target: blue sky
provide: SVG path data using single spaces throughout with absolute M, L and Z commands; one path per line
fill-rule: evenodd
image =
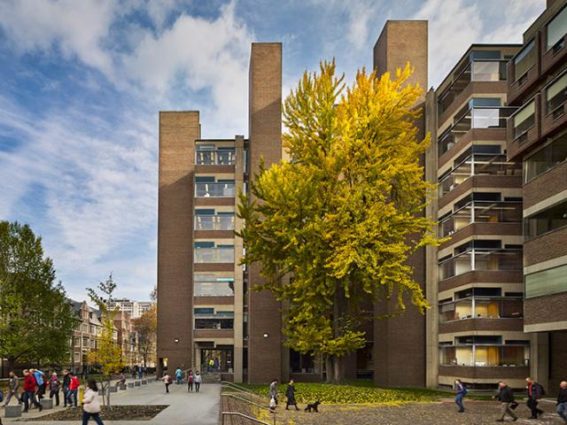
M 112 271 L 119 286 L 118 295 L 146 300 L 156 281 L 157 141 L 158 110 L 197 109 L 201 111 L 203 137 L 227 137 L 247 133 L 247 69 L 251 41 L 282 41 L 284 45 L 284 95 L 295 84 L 304 69 L 314 70 L 320 60 L 335 57 L 339 68 L 351 80 L 357 68 L 371 66 L 374 43 L 386 19 L 429 19 L 430 86 L 436 86 L 472 42 L 521 42 L 521 34 L 544 9 L 546 0 L 377 0 L 373 1 L 307 0 L 271 1 L 131 0 L 1 0 L 0 5 L 0 211 L 0 218 L 28 223 L 42 236 L 46 252 L 54 260 L 58 275 L 72 298 L 84 299 L 85 287 L 94 286 Z

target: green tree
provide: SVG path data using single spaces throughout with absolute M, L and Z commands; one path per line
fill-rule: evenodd
M 97 342 L 97 346 L 95 350 L 88 353 L 88 359 L 90 363 L 101 365 L 103 378 L 101 383 L 106 396 L 105 401 L 106 405 L 110 407 L 110 389 L 112 374 L 120 372 L 124 367 L 122 359 L 122 349 L 114 337 L 114 320 L 117 310 L 110 308 L 110 304 L 113 299 L 113 294 L 117 286 L 113 279 L 111 273 L 108 278 L 104 281 L 99 282 L 97 289 L 87 288 L 87 293 L 92 302 L 96 304 L 101 313 L 102 329 L 101 335 Z
M 155 361 L 156 353 L 157 325 L 157 309 L 154 304 L 149 310 L 144 312 L 140 317 L 133 320 L 134 328 L 138 336 L 138 348 L 139 352 L 142 356 L 145 368 L 147 365 L 148 361 Z
M 73 330 L 77 322 L 67 299 L 61 282 L 55 283 L 55 272 L 52 260 L 44 256 L 41 238 L 36 236 L 28 225 L 22 225 L 16 222 L 0 221 L 0 358 L 7 358 L 9 369 L 13 368 L 16 362 L 32 362 L 41 365 L 58 365 L 68 360 L 70 342 Z
M 420 87 L 406 83 L 411 71 L 409 65 L 398 71 L 393 79 L 387 73 L 380 77 L 374 73 L 358 72 L 354 83 L 348 89 L 335 71 L 335 63 L 321 63 L 320 73 L 306 73 L 285 101 L 284 120 L 287 131 L 283 136 L 284 147 L 288 150 L 291 160 L 272 165 L 269 169 L 261 168 L 251 185 L 249 195 L 240 194 L 239 213 L 247 225 L 239 234 L 244 240 L 246 264 L 259 263 L 266 282 L 257 288 L 271 290 L 284 305 L 284 332 L 288 345 L 299 352 L 322 354 L 326 360 L 328 380 L 342 381 L 344 356 L 365 345 L 366 336 L 359 325 L 374 318 L 373 309 L 364 307 L 378 301 L 395 297 L 400 313 L 405 309 L 408 299 L 422 314 L 429 306 L 418 283 L 414 281 L 408 259 L 419 247 L 438 243 L 432 232 L 434 223 L 421 215 L 432 189 L 425 181 L 419 159 L 429 143 L 428 138 L 420 141 L 415 123 L 419 113 L 413 108 L 421 93 Z

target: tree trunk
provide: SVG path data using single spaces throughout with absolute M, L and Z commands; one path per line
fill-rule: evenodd
M 106 398 L 107 396 L 107 407 L 110 407 L 110 392 L 111 380 L 111 376 L 109 375 L 107 383 Z
M 333 361 L 331 357 L 332 356 L 327 355 L 325 358 L 326 381 L 326 383 L 332 383 L 334 378 L 334 368 Z
M 334 381 L 336 384 L 340 384 L 344 382 L 345 366 L 345 358 L 343 357 L 335 357 L 334 360 Z

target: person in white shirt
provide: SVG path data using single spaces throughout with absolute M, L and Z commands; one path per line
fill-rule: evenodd
M 97 425 L 104 425 L 100 417 L 100 413 L 101 409 L 100 402 L 98 396 L 98 389 L 97 384 L 95 380 L 89 380 L 88 382 L 87 389 L 84 395 L 83 402 L 83 415 L 82 424 L 87 425 L 91 417 L 93 418 Z
M 200 371 L 196 371 L 194 378 L 195 389 L 197 393 L 198 391 L 199 393 L 201 382 L 202 384 L 202 377 L 199 372 Z

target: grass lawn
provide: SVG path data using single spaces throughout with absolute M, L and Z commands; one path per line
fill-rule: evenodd
M 403 389 L 379 388 L 372 385 L 371 381 L 360 381 L 339 385 L 320 383 L 296 383 L 296 400 L 301 404 L 310 403 L 318 400 L 325 404 L 369 404 L 398 405 L 411 402 L 428 402 L 437 401 L 443 398 L 451 397 L 453 393 L 425 389 L 405 388 Z M 266 398 L 268 397 L 268 386 L 264 385 L 243 385 L 255 393 Z M 284 402 L 286 385 L 279 385 L 280 400 Z

